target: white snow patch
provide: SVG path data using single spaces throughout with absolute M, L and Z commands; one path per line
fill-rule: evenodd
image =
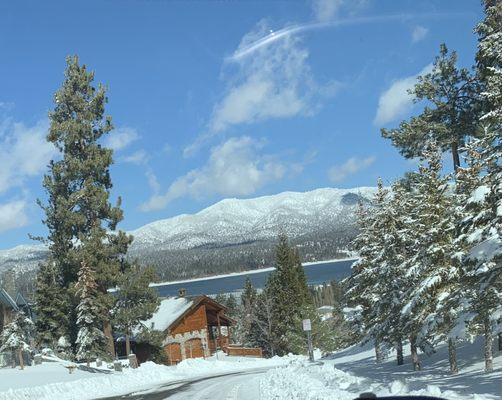
M 153 316 L 148 320 L 141 323 L 148 328 L 163 331 L 170 327 L 171 324 L 188 310 L 193 305 L 193 301 L 183 297 L 172 298 L 168 298 L 161 301 L 158 309 Z

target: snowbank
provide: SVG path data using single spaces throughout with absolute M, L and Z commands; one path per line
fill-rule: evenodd
M 267 372 L 261 381 L 261 390 L 264 395 L 262 399 L 307 399 L 311 400 L 346 399 L 356 398 L 360 393 L 371 391 L 379 395 L 424 395 L 442 397 L 451 400 L 475 400 L 500 399 L 502 394 L 502 352 L 497 351 L 494 343 L 494 372 L 484 373 L 483 340 L 480 336 L 473 343 L 463 342 L 458 344 L 457 350 L 459 373 L 455 375 L 448 374 L 448 354 L 446 344 L 439 346 L 431 356 L 420 355 L 423 371 L 416 372 L 412 370 L 410 359 L 409 346 L 405 347 L 405 364 L 401 366 L 396 365 L 395 354 L 390 354 L 388 359 L 379 365 L 374 362 L 374 349 L 372 345 L 353 346 L 338 352 L 323 361 L 323 366 L 309 366 L 302 362 L 297 362 L 287 367 Z
M 494 400 L 499 397 L 491 395 L 468 394 L 464 395 L 451 390 L 442 391 L 438 386 L 428 384 L 425 388 L 418 390 L 411 390 L 405 382 L 398 380 L 394 380 L 389 383 L 376 383 L 364 378 L 358 377 L 335 368 L 333 364 L 325 364 L 321 366 L 311 365 L 303 361 L 295 363 L 284 368 L 279 368 L 268 371 L 260 381 L 261 400 L 351 400 L 364 392 L 373 392 L 379 396 L 400 395 L 417 395 L 442 397 L 452 400 Z
M 207 359 L 188 359 L 175 366 L 164 366 L 149 362 L 143 364 L 137 369 L 126 369 L 120 373 L 115 372 L 111 374 L 92 373 L 76 370 L 73 374 L 69 374 L 63 363 L 55 362 L 28 367 L 23 371 L 16 369 L 0 369 L 0 400 L 55 399 L 61 400 L 86 399 L 92 399 L 151 389 L 153 386 L 230 372 L 238 372 L 284 365 L 303 358 L 295 356 L 267 359 L 258 359 L 239 357 L 226 357 L 219 354 L 218 359 L 214 357 Z

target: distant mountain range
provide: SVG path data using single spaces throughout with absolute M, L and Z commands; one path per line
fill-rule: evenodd
M 127 256 L 137 259 L 142 263 L 155 266 L 162 278 L 175 279 L 194 277 L 261 267 L 271 263 L 273 258 L 273 248 L 278 232 L 286 232 L 293 243 L 301 248 L 301 253 L 305 261 L 309 261 L 343 256 L 348 243 L 356 233 L 355 212 L 358 201 L 369 202 L 376 190 L 370 186 L 350 189 L 323 188 L 307 192 L 284 192 L 276 195 L 247 199 L 225 199 L 195 214 L 178 216 L 153 222 L 130 232 L 135 238 Z M 22 245 L 11 249 L 0 251 L 0 272 L 13 268 L 17 271 L 31 271 L 47 257 L 47 249 L 41 245 Z

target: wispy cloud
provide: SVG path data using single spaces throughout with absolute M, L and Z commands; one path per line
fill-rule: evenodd
M 332 20 L 336 17 L 345 1 L 343 0 L 312 0 L 312 8 L 315 19 L 320 22 L 326 22 Z
M 288 118 L 299 115 L 312 115 L 318 111 L 322 104 L 323 99 L 333 96 L 341 85 L 335 81 L 319 84 L 315 79 L 308 62 L 309 53 L 298 37 L 289 36 L 270 46 L 263 47 L 250 58 L 239 59 L 225 75 L 228 85 L 221 99 L 215 106 L 209 121 L 207 131 L 198 137 L 195 142 L 184 149 L 184 156 L 190 156 L 213 137 L 233 126 L 254 123 L 270 119 Z M 261 21 L 252 32 L 248 33 L 242 40 L 240 47 L 246 47 L 248 42 L 253 42 L 270 30 L 266 21 Z
M 328 22 L 339 18 L 341 13 L 344 13 L 348 15 L 353 15 L 358 13 L 368 6 L 369 0 L 312 0 L 311 2 L 314 19 L 319 22 Z
M 121 127 L 111 131 L 105 139 L 105 146 L 117 151 L 121 150 L 125 148 L 135 141 L 139 139 L 139 135 L 135 129 L 130 127 Z
M 52 144 L 46 141 L 46 137 L 48 126 L 48 120 L 42 120 L 32 126 L 28 126 L 22 123 L 13 122 L 9 121 L 3 128 L 5 133 L 0 138 L 0 158 L 1 162 L 0 175 L 0 193 L 4 192 L 13 187 L 20 186 L 24 183 L 25 179 L 31 177 L 41 174 L 46 167 L 49 161 L 56 153 L 56 151 Z
M 194 198 L 198 198 L 209 195 L 236 196 L 244 196 L 252 194 L 265 185 L 283 178 L 289 167 L 286 164 L 276 160 L 273 156 L 259 153 L 265 145 L 263 141 L 254 139 L 247 136 L 231 138 L 219 145 L 212 148 L 208 162 L 200 168 L 195 169 L 176 179 L 169 187 L 165 193 L 160 193 L 160 186 L 155 176 L 150 171 L 147 175 L 148 181 L 155 194 L 139 208 L 144 211 L 150 211 L 163 209 L 172 201 L 179 198 L 188 196 Z
M 373 164 L 376 159 L 377 158 L 372 156 L 365 158 L 360 158 L 354 157 L 350 158 L 344 163 L 340 165 L 336 165 L 332 167 L 328 170 L 328 176 L 331 182 L 338 183 L 344 180 L 348 177 L 368 167 Z
M 420 41 L 424 39 L 427 35 L 429 31 L 430 30 L 420 25 L 418 25 L 414 27 L 412 31 L 412 42 L 415 43 Z
M 30 178 L 41 175 L 47 166 L 50 159 L 56 155 L 56 149 L 46 141 L 46 137 L 48 126 L 48 121 L 44 119 L 31 126 L 18 122 L 16 122 L 9 118 L 0 122 L 0 194 L 6 195 L 13 188 L 25 194 L 26 181 Z M 28 223 L 27 208 L 27 201 L 23 199 L 4 199 L 0 198 L 0 232 L 24 226 Z
M 122 158 L 123 161 L 126 162 L 138 165 L 143 165 L 147 163 L 149 159 L 149 156 L 145 149 L 141 149 L 136 151 L 129 155 Z
M 404 116 L 413 108 L 413 97 L 408 91 L 413 88 L 417 81 L 417 76 L 429 73 L 432 69 L 432 64 L 430 64 L 425 67 L 417 74 L 394 81 L 389 88 L 384 91 L 380 96 L 376 115 L 374 120 L 374 124 L 380 126 Z
M 27 206 L 26 201 L 22 200 L 16 200 L 0 204 L 0 233 L 13 229 L 22 227 L 28 224 L 28 217 L 26 211 Z

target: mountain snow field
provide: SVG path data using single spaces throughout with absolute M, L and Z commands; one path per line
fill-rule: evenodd
M 322 188 L 306 192 L 285 192 L 273 195 L 249 199 L 225 199 L 195 214 L 190 215 L 186 214 L 152 222 L 137 229 L 127 232 L 135 237 L 129 252 L 133 254 L 140 252 L 155 252 L 161 250 L 187 250 L 198 246 L 211 245 L 224 245 L 259 240 L 268 240 L 275 239 L 280 229 L 286 229 L 290 238 L 314 232 L 334 231 L 355 223 L 354 211 L 358 200 L 369 201 L 377 188 L 369 187 L 357 187 L 350 189 Z M 19 272 L 36 269 L 41 261 L 47 257 L 48 251 L 45 245 L 33 243 L 0 251 L 0 272 L 12 268 Z

